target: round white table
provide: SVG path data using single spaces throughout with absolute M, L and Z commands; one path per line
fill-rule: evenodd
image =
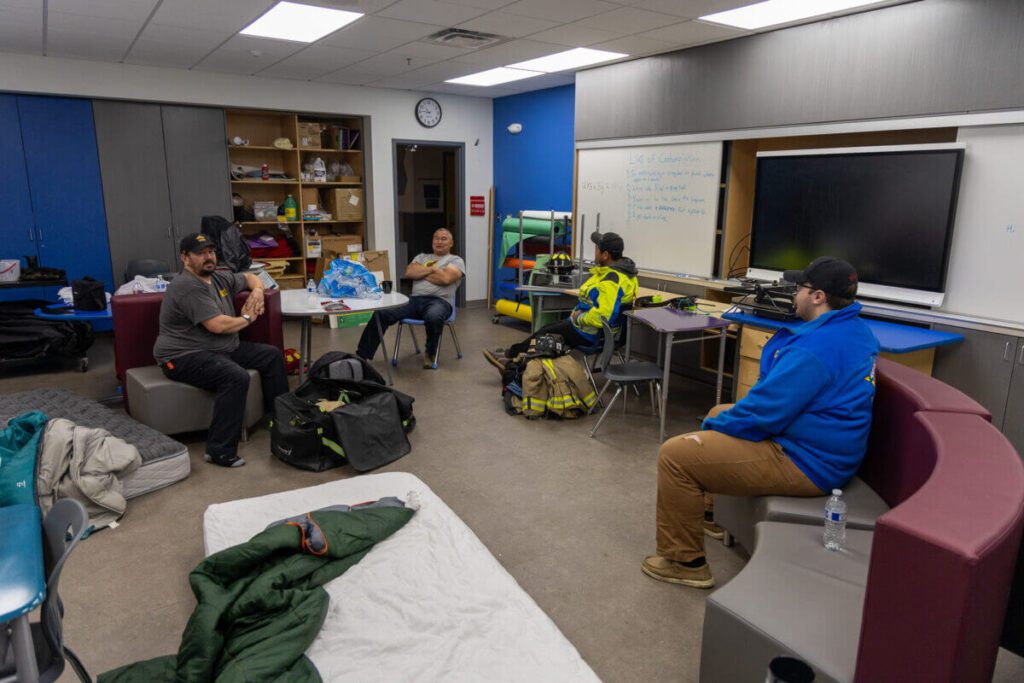
M 340 313 L 374 312 L 402 306 L 410 300 L 406 295 L 395 292 L 383 295 L 378 299 L 318 297 L 318 305 L 312 306 L 305 289 L 281 290 L 281 312 L 283 316 L 301 318 L 300 353 L 301 354 L 299 376 L 300 383 L 304 381 L 306 363 L 311 361 L 311 345 L 312 317 L 318 315 L 334 315 L 340 312 L 329 312 L 325 310 L 324 303 L 342 302 L 351 309 Z M 389 385 L 393 383 L 383 331 L 379 318 L 374 317 L 380 336 L 380 345 L 384 355 L 386 371 Z

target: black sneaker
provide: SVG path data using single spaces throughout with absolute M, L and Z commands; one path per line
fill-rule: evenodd
M 234 468 L 243 466 L 246 464 L 245 459 L 237 455 L 214 455 L 207 453 L 203 455 L 206 462 L 215 464 L 223 467 Z

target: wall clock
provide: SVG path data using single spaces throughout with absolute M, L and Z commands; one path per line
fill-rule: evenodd
M 440 121 L 442 117 L 442 112 L 441 107 L 437 100 L 427 97 L 418 101 L 415 108 L 415 113 L 417 121 L 423 126 L 429 128 L 435 127 Z

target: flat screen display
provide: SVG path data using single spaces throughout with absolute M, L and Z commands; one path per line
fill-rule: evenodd
M 964 149 L 937 150 L 816 153 L 758 157 L 751 243 L 751 268 L 778 270 L 801 268 L 818 256 L 834 256 L 849 261 L 858 271 L 861 282 L 934 292 L 944 289 Z

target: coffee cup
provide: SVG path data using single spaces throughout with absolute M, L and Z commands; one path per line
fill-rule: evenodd
M 389 280 L 384 280 L 380 282 L 383 293 L 388 294 L 392 293 L 393 282 Z

